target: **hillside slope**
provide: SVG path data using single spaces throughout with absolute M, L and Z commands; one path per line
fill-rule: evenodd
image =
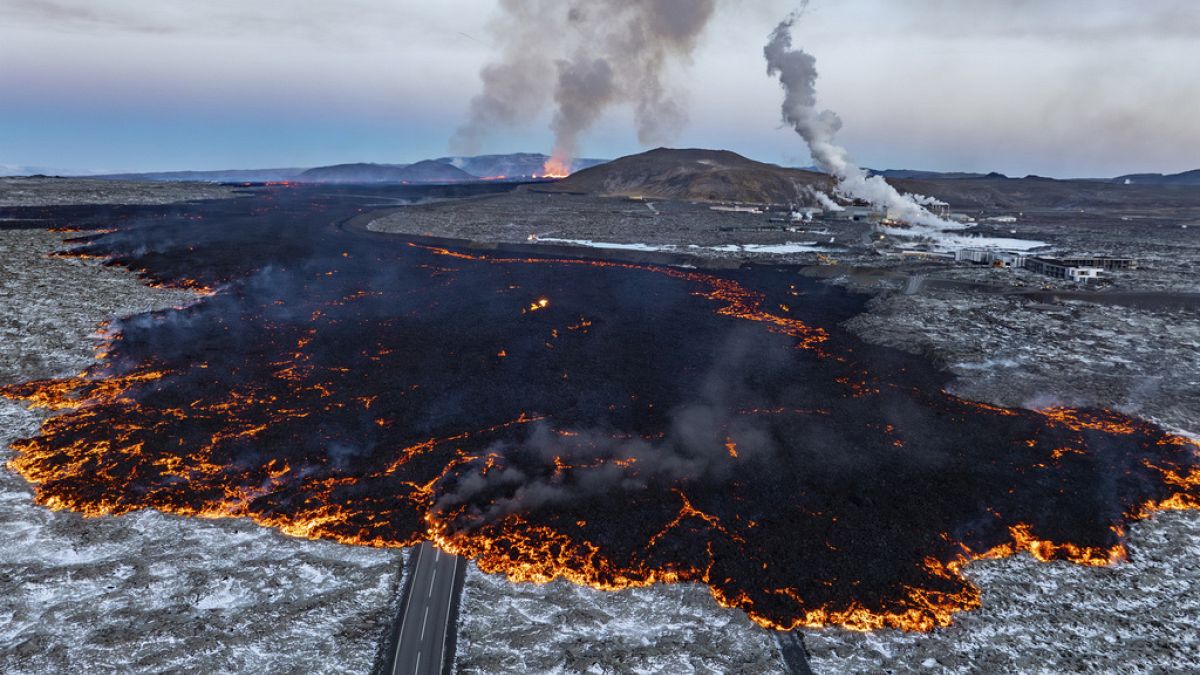
M 973 209 L 982 208 L 1022 210 L 1027 209 L 1059 209 L 1193 207 L 1200 205 L 1200 192 L 1189 186 L 1164 184 L 1128 185 L 1096 181 L 1072 180 L 1058 180 L 1034 177 L 940 180 L 888 180 L 901 191 L 931 196 L 949 203 L 955 209 Z
M 1146 174 L 1132 174 L 1112 179 L 1117 183 L 1136 185 L 1169 185 L 1200 186 L 1200 169 L 1174 174 L 1160 174 L 1156 173 Z
M 479 179 L 464 171 L 451 165 L 431 160 L 426 160 L 408 165 L 394 165 L 361 163 L 312 168 L 302 173 L 297 179 L 302 182 L 325 183 L 444 183 L 471 182 Z
M 822 174 L 758 162 L 729 151 L 694 149 L 674 149 L 660 148 L 639 154 L 623 157 L 601 165 L 580 171 L 563 180 L 533 188 L 539 191 L 562 192 L 611 196 L 633 196 L 694 201 L 725 202 L 815 204 L 813 190 L 830 191 L 833 185 L 832 179 Z

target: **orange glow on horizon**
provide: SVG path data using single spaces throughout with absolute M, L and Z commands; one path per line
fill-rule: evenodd
M 544 164 L 541 174 L 535 174 L 533 178 L 563 179 L 571 175 L 571 163 L 569 159 L 563 156 L 557 151 Z

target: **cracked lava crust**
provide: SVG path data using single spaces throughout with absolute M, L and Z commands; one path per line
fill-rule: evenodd
M 146 508 L 199 517 L 245 517 L 292 535 L 374 546 L 407 546 L 427 539 L 516 581 L 544 582 L 559 577 L 602 589 L 687 581 L 706 583 L 719 603 L 740 608 L 762 626 L 930 629 L 979 604 L 980 592 L 959 574 L 965 562 L 1027 551 L 1038 559 L 1106 566 L 1124 559 L 1123 528 L 1157 510 L 1200 507 L 1198 446 L 1146 422 L 1103 409 L 1010 410 L 963 400 L 944 391 L 949 378 L 924 360 L 856 340 L 837 325 L 861 310 L 865 298 L 800 277 L 789 269 L 760 267 L 717 273 L 625 263 L 452 250 L 338 228 L 364 204 L 349 191 L 278 188 L 250 198 L 179 206 L 88 212 L 69 207 L 39 211 L 64 226 L 106 227 L 83 237 L 72 255 L 99 256 L 143 273 L 152 281 L 204 292 L 191 306 L 114 321 L 96 365 L 77 377 L 7 386 L 0 394 L 54 411 L 35 437 L 18 442 L 11 467 L 35 485 L 40 503 L 97 516 Z M 426 196 L 414 187 L 400 197 Z

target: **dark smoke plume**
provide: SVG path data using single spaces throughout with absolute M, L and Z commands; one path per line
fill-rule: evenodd
M 468 120 L 457 132 L 452 142 L 457 152 L 477 153 L 483 140 L 493 130 L 530 119 L 551 102 L 556 106 L 552 124 L 556 142 L 548 169 L 568 174 L 571 160 L 578 154 L 580 139 L 607 107 L 617 104 L 632 104 L 641 144 L 655 144 L 669 139 L 687 119 L 679 95 L 664 79 L 665 68 L 674 60 L 688 60 L 714 11 L 717 0 L 501 0 L 502 16 L 492 27 L 500 44 L 500 57 L 481 70 L 482 90 L 472 101 Z

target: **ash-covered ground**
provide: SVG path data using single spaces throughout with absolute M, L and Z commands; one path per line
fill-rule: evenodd
M 186 200 L 218 199 L 236 196 L 236 188 L 205 183 L 139 182 L 75 178 L 37 177 L 0 177 L 0 206 L 39 206 L 97 204 L 166 204 Z
M 830 231 L 837 241 L 829 253 L 841 264 L 808 269 L 832 281 L 876 294 L 869 310 L 847 326 L 865 339 L 929 356 L 956 374 L 955 393 L 995 405 L 1039 407 L 1054 403 L 1109 405 L 1195 436 L 1200 412 L 1200 313 L 1152 301 L 1125 306 L 1066 301 L 1049 304 L 1020 292 L 1076 287 L 1028 272 L 964 264 L 906 262 L 887 253 L 913 244 L 891 235 L 881 244 L 864 224 L 801 225 Z M 1179 671 L 1200 665 L 1200 637 L 1193 628 L 1200 615 L 1200 513 L 1164 513 L 1132 526 L 1129 562 L 1105 569 L 1035 562 L 1029 555 L 969 565 L 969 577 L 983 589 L 983 609 L 961 614 L 953 627 L 924 635 L 885 631 L 867 635 L 836 629 L 803 632 L 815 672 L 946 672 Z M 561 584 L 517 586 L 473 570 L 467 581 L 458 663 L 466 669 L 485 670 L 490 662 L 527 670 L 655 671 L 787 671 L 773 637 L 720 608 L 698 587 L 659 587 L 608 594 Z M 822 237 L 786 231 L 763 215 L 713 212 L 707 205 L 515 193 L 466 205 L 440 204 L 398 211 L 370 226 L 377 230 L 517 243 L 529 236 L 657 246 L 775 244 Z M 1149 210 L 1106 207 L 1023 212 L 1014 224 L 980 224 L 971 234 L 1048 242 L 1061 253 L 1138 257 L 1140 270 L 1117 273 L 1083 290 L 1100 294 L 1127 291 L 1194 293 L 1200 291 L 1200 210 L 1187 206 Z M 816 251 L 759 256 L 708 249 L 686 251 L 695 255 L 812 264 Z M 903 292 L 911 276 L 925 279 L 914 295 Z M 993 209 L 972 214 L 981 217 L 1019 214 Z
M 544 243 L 558 244 L 554 239 L 585 240 L 603 244 L 669 246 L 685 254 L 721 259 L 751 257 L 765 260 L 782 258 L 781 254 L 758 254 L 722 248 L 737 245 L 777 246 L 792 243 L 807 243 L 835 249 L 853 242 L 862 243 L 870 227 L 860 223 L 841 223 L 829 230 L 828 226 L 770 222 L 770 217 L 786 217 L 786 211 L 770 215 L 711 210 L 710 204 L 538 192 L 527 187 L 511 192 L 468 201 L 431 203 L 399 209 L 373 221 L 368 228 L 373 231 L 458 238 L 476 241 L 529 244 L 531 234 Z
M 0 470 L 0 657 L 2 672 L 67 672 L 72 670 L 230 672 L 366 672 L 372 668 L 395 612 L 404 553 L 299 540 L 238 520 L 202 521 L 145 512 L 125 517 L 88 519 L 71 512 L 52 512 L 33 503 L 32 487 L 6 468 Z M 62 235 L 39 230 L 0 230 L 0 384 L 77 373 L 92 362 L 98 322 L 193 301 L 189 293 L 149 288 L 127 272 L 88 261 L 48 258 L 47 253 L 64 247 Z M 5 399 L 0 405 L 0 462 L 11 458 L 10 442 L 36 433 L 43 416 Z M 73 190 L 24 197 L 26 203 L 76 203 Z M 214 195 L 175 186 L 168 201 Z M 138 198 L 136 194 L 112 197 L 122 204 Z

